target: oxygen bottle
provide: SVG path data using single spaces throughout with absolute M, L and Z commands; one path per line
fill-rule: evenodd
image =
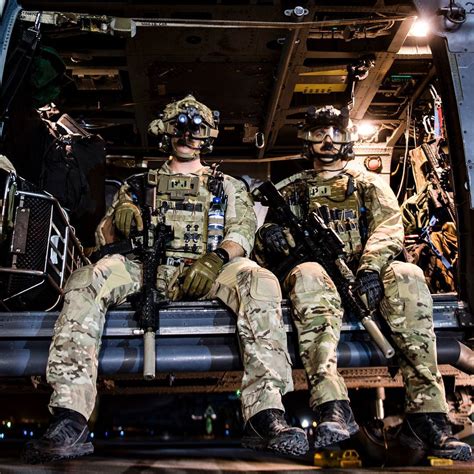
M 224 234 L 225 212 L 223 204 L 221 198 L 217 197 L 214 197 L 211 204 L 208 215 L 208 228 L 207 247 L 207 251 L 210 252 L 217 249 L 223 239 Z

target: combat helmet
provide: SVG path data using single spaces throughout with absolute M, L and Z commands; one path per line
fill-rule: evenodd
M 219 111 L 212 111 L 205 105 L 197 100 L 193 95 L 189 94 L 182 99 L 167 104 L 159 117 L 151 122 L 148 127 L 148 132 L 160 138 L 159 149 L 166 153 L 173 153 L 171 141 L 172 137 L 182 137 L 187 131 L 192 138 L 200 141 L 201 143 L 199 150 L 200 154 L 211 153 L 214 139 L 218 136 Z
M 309 107 L 306 114 L 304 123 L 300 125 L 297 136 L 304 141 L 304 147 L 303 154 L 309 158 L 318 158 L 323 153 L 315 153 L 311 144 L 314 143 L 322 143 L 328 134 L 335 145 L 340 145 L 339 154 L 333 155 L 335 159 L 341 159 L 348 160 L 353 159 L 353 126 L 349 116 L 349 112 L 347 108 L 343 108 L 339 110 L 329 104 L 328 106 L 317 108 L 313 106 Z

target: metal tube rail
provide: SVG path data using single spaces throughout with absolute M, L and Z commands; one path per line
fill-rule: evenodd
M 170 340 L 156 340 L 156 368 L 158 372 L 197 372 L 235 370 L 242 369 L 237 339 L 233 337 L 228 341 L 219 340 L 216 345 L 208 338 L 182 338 Z M 45 375 L 50 339 L 31 341 L 18 341 L 6 340 L 0 341 L 0 375 L 5 377 Z M 103 375 L 138 374 L 143 372 L 143 343 L 141 338 L 125 340 L 104 339 L 99 359 L 99 373 Z M 338 364 L 339 368 L 354 367 L 386 366 L 387 361 L 375 345 L 370 342 L 341 342 L 338 347 Z M 474 374 L 474 352 L 453 338 L 439 338 L 437 342 L 438 364 L 449 364 L 469 374 Z

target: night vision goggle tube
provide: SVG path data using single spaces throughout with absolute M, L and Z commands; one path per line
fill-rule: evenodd
M 187 132 L 189 132 L 190 136 L 195 139 L 202 140 L 217 136 L 216 129 L 207 124 L 199 113 L 195 112 L 196 113 L 181 113 L 176 117 L 164 123 L 166 133 L 167 133 L 173 136 L 182 136 Z
M 351 142 L 351 132 L 345 129 L 341 129 L 333 126 L 323 127 L 311 130 L 305 130 L 301 131 L 298 135 L 301 139 L 315 143 L 322 143 L 328 135 L 334 144 L 343 144 Z

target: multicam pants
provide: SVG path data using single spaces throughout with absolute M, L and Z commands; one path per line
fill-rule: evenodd
M 432 300 L 421 269 L 413 264 L 395 261 L 385 266 L 380 273 L 384 288 L 384 297 L 380 306 L 380 312 L 391 328 L 394 342 L 410 362 L 400 356 L 399 362 L 406 389 L 406 412 L 447 412 L 447 407 L 442 378 L 438 370 L 435 339 L 432 316 Z M 293 305 L 295 322 L 299 336 L 300 354 L 310 383 L 311 395 L 310 403 L 313 408 L 325 402 L 336 400 L 348 400 L 347 389 L 341 376 L 337 370 L 336 350 L 339 341 L 343 314 L 340 297 L 333 282 L 320 264 L 312 262 L 307 262 L 295 267 L 285 280 L 284 287 L 288 293 Z
M 96 397 L 96 385 L 99 352 L 107 308 L 124 302 L 129 295 L 140 291 L 142 276 L 141 265 L 120 255 L 112 255 L 102 259 L 94 265 L 85 266 L 73 273 L 65 288 L 65 303 L 56 323 L 47 366 L 47 379 L 53 389 L 49 408 L 60 407 L 72 409 L 82 414 L 88 419 L 93 411 Z M 244 372 L 242 383 L 242 399 L 243 415 L 246 420 L 262 410 L 270 408 L 284 409 L 281 400 L 281 395 L 293 389 L 290 360 L 288 355 L 286 335 L 281 314 L 281 291 L 277 279 L 268 271 L 246 258 L 237 258 L 224 266 L 206 299 L 218 298 L 237 315 L 237 328 L 241 343 Z

